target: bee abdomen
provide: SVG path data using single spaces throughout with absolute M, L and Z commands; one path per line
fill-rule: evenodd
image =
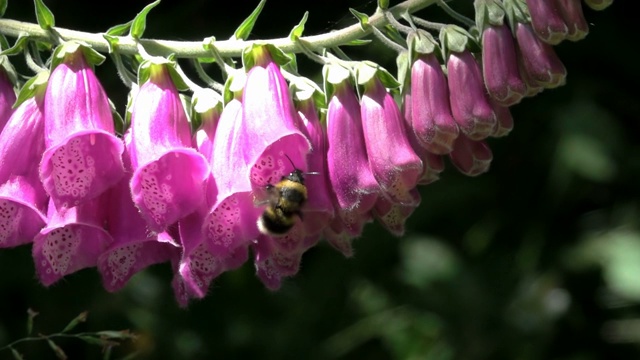
M 258 222 L 258 227 L 261 232 L 266 234 L 279 235 L 287 233 L 295 224 L 295 218 L 290 214 L 286 214 L 282 209 L 275 207 L 277 208 L 267 208 L 261 216 Z

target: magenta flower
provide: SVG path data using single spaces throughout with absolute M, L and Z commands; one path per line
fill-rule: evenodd
M 482 64 L 484 81 L 487 89 L 491 97 L 503 106 L 509 106 L 518 103 L 524 96 L 526 92 L 526 86 L 521 77 L 518 65 L 517 55 L 513 35 L 506 24 L 498 26 L 487 26 L 482 33 Z
M 555 0 L 557 5 L 559 8 L 561 16 L 568 27 L 567 39 L 574 41 L 580 40 L 586 37 L 589 31 L 589 27 L 583 13 L 582 4 L 582 0 Z
M 130 185 L 134 202 L 152 231 L 160 232 L 196 209 L 204 199 L 204 182 L 209 174 L 209 167 L 204 157 L 192 147 L 190 127 L 176 87 L 171 79 L 166 64 L 149 64 L 149 80 L 141 86 L 135 98 L 131 112 L 131 125 L 132 143 L 130 151 L 133 174 Z
M 102 279 L 104 288 L 108 291 L 112 292 L 120 290 L 134 274 L 151 265 L 169 261 L 174 258 L 180 256 L 181 250 L 178 245 L 167 232 L 157 233 L 150 231 L 146 223 L 135 206 L 131 197 L 129 187 L 130 177 L 123 177 L 119 183 L 109 190 L 108 201 L 108 211 L 106 215 L 109 233 L 113 239 L 112 243 L 99 257 L 97 261 L 97 267 Z M 129 154 L 125 149 L 124 162 L 127 173 L 131 175 L 131 168 L 128 160 Z M 125 137 L 128 147 L 130 143 L 130 132 Z
M 4 67 L 0 64 L 0 130 L 1 132 L 6 123 L 13 112 L 12 106 L 16 100 L 16 95 L 14 90 L 14 86 L 9 77 Z M 0 63 L 2 62 L 2 58 L 0 58 Z
M 502 105 L 494 101 L 492 101 L 493 108 L 496 115 L 497 121 L 496 126 L 492 135 L 494 137 L 502 137 L 508 135 L 513 128 L 514 123 L 513 118 L 510 111 L 508 107 Z
M 453 144 L 459 133 L 458 126 L 452 116 L 449 101 L 449 91 L 446 78 L 439 62 L 435 55 L 431 54 L 419 55 L 412 65 L 411 72 L 410 98 L 405 97 L 404 108 L 405 115 L 410 112 L 410 120 L 407 127 L 408 132 L 413 131 L 418 144 L 433 154 L 447 154 L 452 150 Z
M 210 163 L 212 159 L 206 157 L 212 155 L 213 142 L 218 122 L 222 109 L 222 104 L 217 99 L 213 90 L 208 88 L 196 91 L 192 99 L 193 105 L 192 116 L 200 121 L 200 127 L 196 132 L 194 138 L 194 145 L 199 152 L 204 155 Z
M 369 166 L 368 155 L 363 132 L 360 105 L 351 84 L 346 80 L 337 84 L 333 84 L 334 91 L 330 98 L 327 110 L 327 171 L 329 176 L 330 186 L 335 196 L 336 212 L 341 217 L 341 221 L 333 220 L 342 223 L 351 236 L 357 236 L 361 233 L 364 222 L 359 220 L 370 211 L 374 205 L 381 187 L 376 180 Z
M 49 204 L 47 226 L 36 235 L 33 241 L 32 253 L 38 277 L 43 285 L 48 286 L 59 280 L 63 277 L 82 269 L 96 266 L 99 256 L 113 243 L 113 239 L 104 228 L 106 222 L 109 197 L 107 193 L 75 207 L 58 210 L 51 200 Z
M 331 222 L 323 231 L 323 236 L 332 247 L 348 258 L 353 256 L 353 250 L 352 243 L 355 236 L 350 234 L 343 222 L 342 217 L 336 215 Z M 364 226 L 364 222 L 360 225 L 352 226 L 361 228 Z M 367 214 L 367 221 L 370 218 Z
M 485 88 L 480 67 L 473 56 L 468 50 L 461 52 L 453 52 L 449 55 L 447 63 L 449 92 L 452 113 L 455 120 L 463 133 L 468 137 L 475 140 L 480 140 L 490 136 L 493 131 L 496 121 L 495 115 L 490 104 Z
M 12 247 L 31 242 L 36 234 L 45 226 L 46 220 L 45 213 L 48 197 L 39 179 L 38 172 L 38 164 L 44 151 L 44 118 L 43 107 L 44 85 L 40 91 L 36 90 L 36 95 L 26 100 L 20 105 L 9 119 L 0 135 L 0 159 L 3 159 L 0 168 L 0 248 L 7 247 Z
M 40 176 L 44 187 L 51 197 L 55 205 L 62 208 L 74 207 L 98 196 L 121 179 L 124 174 L 121 156 L 124 149 L 123 141 L 114 135 L 114 125 L 110 106 L 106 95 L 92 68 L 87 62 L 82 47 L 64 46 L 55 53 L 63 60 L 51 73 L 44 101 L 45 123 L 45 141 L 46 149 L 40 165 Z
M 334 209 L 329 188 L 329 183 L 328 172 L 326 168 L 326 155 L 325 134 L 318 118 L 316 107 L 311 99 L 298 102 L 299 113 L 298 113 L 302 121 L 303 131 L 310 141 L 312 145 L 312 150 L 307 156 L 307 160 L 309 175 L 305 176 L 305 183 L 308 189 L 311 189 L 308 195 L 308 199 L 304 211 L 304 218 L 305 236 L 318 235 L 334 216 Z
M 410 193 L 414 200 L 413 205 L 406 205 L 395 203 L 384 197 L 379 197 L 372 211 L 374 216 L 380 223 L 380 224 L 392 234 L 399 237 L 403 235 L 405 231 L 405 223 L 408 218 L 418 206 L 420 204 L 421 198 L 420 194 L 415 187 Z
M 566 38 L 569 30 L 562 17 L 559 9 L 555 0 L 551 1 L 547 0 L 526 0 L 526 2 L 530 15 L 533 28 L 538 37 L 548 44 L 556 45 Z
M 491 151 L 485 141 L 474 141 L 465 136 L 460 136 L 457 140 L 454 146 L 454 150 L 449 155 L 452 162 L 457 169 L 464 174 L 470 176 L 477 176 L 488 171 L 493 156 Z
M 527 73 L 523 78 L 529 78 L 538 85 L 547 88 L 552 88 L 560 86 L 565 83 L 566 75 L 566 69 L 554 51 L 552 46 L 541 41 L 534 33 L 530 24 L 516 22 L 515 29 L 516 37 L 523 71 Z
M 407 137 L 402 115 L 394 99 L 379 80 L 375 77 L 365 84 L 364 93 L 361 100 L 361 115 L 363 132 L 371 171 L 378 182 L 382 190 L 393 202 L 405 205 L 415 205 L 415 198 L 409 193 L 416 185 L 419 177 L 422 173 L 422 162 L 412 148 Z
M 302 226 L 297 226 L 282 237 L 273 237 L 262 235 L 258 237 L 257 241 L 252 247 L 255 257 L 254 262 L 256 269 L 256 274 L 266 287 L 271 290 L 276 290 L 280 288 L 282 279 L 297 274 L 303 253 L 307 249 L 304 249 L 304 230 Z

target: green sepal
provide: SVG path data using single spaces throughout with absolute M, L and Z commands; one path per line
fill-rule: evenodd
M 503 6 L 507 19 L 509 25 L 513 32 L 515 28 L 515 23 L 530 23 L 531 19 L 526 3 L 522 0 L 503 0 Z
M 111 330 L 107 330 L 103 331 L 99 331 L 95 334 L 103 338 L 110 339 L 135 339 L 136 335 L 132 333 L 128 330 L 115 331 Z
M 341 65 L 333 63 L 333 64 L 330 63 L 323 66 L 322 72 L 323 78 L 324 89 L 325 97 L 325 101 L 327 104 L 335 91 L 335 86 L 342 83 L 346 81 L 350 81 L 353 77 L 351 70 Z
M 138 13 L 132 21 L 129 34 L 132 38 L 136 39 L 140 39 L 143 35 L 146 28 L 146 17 L 149 12 L 156 6 L 160 3 L 160 0 L 157 0 L 152 3 L 144 7 L 143 10 Z
M 3 17 L 5 13 L 6 9 L 8 5 L 8 0 L 0 0 L 0 17 Z
M 386 88 L 393 89 L 398 88 L 400 84 L 393 76 L 391 73 L 377 64 L 370 61 L 363 61 L 357 64 L 355 71 L 356 73 L 356 85 L 363 85 L 367 83 L 374 77 L 378 77 L 382 83 Z
M 238 40 L 247 40 L 252 31 L 256 21 L 262 10 L 267 0 L 261 0 L 257 7 L 253 11 L 240 25 L 235 31 L 231 39 Z
M 458 53 L 466 51 L 478 52 L 481 48 L 476 39 L 466 30 L 456 25 L 447 25 L 440 31 L 440 42 L 443 48 L 443 53 L 445 54 L 445 58 L 452 52 L 456 52 Z
M 87 311 L 84 311 L 77 316 L 69 322 L 61 332 L 65 333 L 73 329 L 80 323 L 82 323 L 86 321 L 88 313 Z
M 257 64 L 263 64 L 265 52 L 268 52 L 271 58 L 280 66 L 284 66 L 291 61 L 291 57 L 275 46 L 271 44 L 264 44 L 254 43 L 251 45 L 244 49 L 242 56 L 244 69 L 248 72 L 251 68 Z
M 18 80 L 18 74 L 13 66 L 6 56 L 2 55 L 0 55 L 0 68 L 2 68 L 7 75 L 9 79 L 9 81 L 13 84 L 17 84 Z
M 135 94 L 137 94 L 139 90 L 139 85 L 136 83 L 132 83 L 132 87 L 127 96 L 127 103 L 125 111 L 125 114 L 122 130 L 123 135 L 129 128 L 131 124 L 132 111 L 132 107 L 135 99 Z
M 295 53 L 291 53 L 287 55 L 290 59 L 290 61 L 286 64 L 282 66 L 282 69 L 289 71 L 291 73 L 297 74 L 298 72 L 298 68 L 297 57 Z
M 111 100 L 112 99 L 108 99 L 108 100 L 113 118 L 115 131 L 117 135 L 118 134 L 123 135 L 127 129 L 125 121 L 122 117 L 118 112 L 115 106 Z
M 395 27 L 390 24 L 386 24 L 384 28 L 386 36 L 398 44 L 400 44 L 406 47 L 406 40 L 399 32 Z
M 0 51 L 4 50 L 2 49 L 7 49 L 10 47 L 9 43 L 7 39 L 4 35 L 0 34 Z M 0 0 L 1 1 L 3 0 Z
M 1 52 L 0 51 L 0 55 L 4 55 L 11 56 L 16 55 L 22 53 L 29 39 L 29 34 L 27 33 L 21 33 L 18 37 L 13 46 L 6 49 Z
M 35 96 L 44 96 L 48 82 L 50 72 L 46 71 L 42 71 L 37 74 L 31 78 L 23 85 L 18 94 L 16 101 L 13 106 L 14 109 L 28 99 Z
M 201 88 L 194 91 L 189 109 L 189 115 L 191 119 L 191 124 L 193 133 L 200 128 L 203 122 L 202 118 L 204 114 L 211 112 L 217 113 L 219 117 L 224 106 L 213 89 L 207 88 Z
M 123 24 L 116 25 L 108 29 L 105 34 L 112 36 L 123 36 L 128 32 L 130 31 L 133 23 L 133 20 Z
M 373 41 L 369 39 L 354 39 L 342 45 L 345 46 L 360 46 L 367 45 Z
M 53 14 L 49 8 L 44 4 L 42 0 L 35 0 L 34 3 L 35 3 L 36 15 L 37 21 L 40 27 L 44 30 L 49 30 L 55 26 L 55 19 Z
M 305 77 L 298 76 L 291 80 L 290 85 L 291 83 L 290 89 L 291 88 L 294 100 L 301 101 L 312 100 L 317 108 L 322 108 L 326 107 L 325 95 L 321 89 L 316 83 Z
M 103 38 L 107 41 L 108 45 L 108 51 L 110 54 L 114 52 L 117 47 L 119 43 L 119 37 L 106 34 L 103 34 Z
M 353 8 L 349 8 L 350 12 L 358 19 L 360 26 L 362 30 L 366 30 L 368 28 L 369 24 L 369 18 L 366 14 L 359 12 Z
M 412 64 L 411 55 L 410 51 L 406 51 L 404 52 L 400 52 L 397 57 L 396 61 L 398 72 L 397 78 L 401 85 L 401 91 L 403 91 L 410 82 L 411 68 Z
M 241 94 L 246 80 L 246 72 L 242 69 L 234 69 L 228 73 L 228 76 L 224 86 L 223 97 L 225 104 L 229 103 L 236 95 Z
M 423 30 L 420 29 L 408 35 L 408 45 L 409 51 L 411 55 L 410 59 L 413 61 L 415 54 L 421 54 L 426 55 L 439 52 L 440 50 L 438 44 L 431 34 Z
M 155 66 L 165 66 L 173 83 L 179 91 L 185 91 L 189 89 L 189 87 L 180 74 L 176 69 L 177 63 L 170 58 L 154 57 L 152 59 L 148 59 L 143 61 L 140 65 L 138 69 L 138 84 L 141 85 L 148 81 L 151 75 L 152 68 Z
M 474 0 L 476 26 L 483 31 L 488 27 L 492 25 L 495 26 L 500 26 L 504 24 L 505 12 L 501 2 L 496 0 Z
M 378 0 L 377 4 L 379 9 L 384 10 L 388 9 L 389 5 L 389 0 Z
M 94 50 L 87 44 L 76 41 L 68 41 L 58 46 L 54 51 L 52 58 L 51 71 L 62 62 L 66 56 L 70 54 L 74 54 L 78 51 L 82 51 L 85 58 L 89 65 L 96 66 L 101 64 L 105 61 L 105 56 Z
M 215 36 L 211 36 L 203 39 L 202 44 L 203 48 L 208 51 L 212 53 L 216 52 L 215 44 L 216 40 Z M 216 61 L 215 57 L 208 57 L 204 58 L 200 57 L 199 56 L 198 61 L 202 63 L 215 63 Z
M 289 39 L 295 42 L 297 40 L 301 37 L 304 31 L 306 22 L 307 21 L 309 12 L 307 11 L 306 11 L 303 16 L 303 17 L 299 23 L 292 29 L 289 35 Z

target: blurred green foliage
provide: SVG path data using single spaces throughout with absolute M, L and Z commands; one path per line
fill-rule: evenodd
M 564 43 L 556 48 L 569 73 L 567 86 L 543 93 L 512 108 L 516 127 L 508 137 L 489 141 L 495 156 L 490 172 L 477 178 L 463 177 L 449 163 L 440 181 L 421 189 L 423 203 L 407 223 L 407 235 L 395 239 L 376 224 L 368 226 L 364 235 L 355 242 L 355 258 L 345 259 L 325 244 L 306 253 L 300 274 L 286 282 L 280 291 L 271 293 L 260 284 L 250 263 L 217 279 L 208 297 L 184 310 L 177 307 L 170 288 L 171 270 L 168 265 L 155 266 L 136 276 L 124 290 L 112 295 L 103 290 L 95 269 L 78 272 L 46 290 L 36 281 L 29 247 L 0 251 L 0 347 L 26 335 L 27 308 L 38 310 L 33 333 L 53 333 L 82 311 L 88 311 L 87 321 L 76 326 L 81 331 L 131 329 L 139 337 L 112 350 L 113 359 L 136 353 L 140 359 L 508 359 L 640 359 L 640 102 L 638 60 L 631 46 L 635 13 L 631 10 L 632 2 L 619 0 L 604 12 L 584 11 L 592 31 L 582 43 Z M 146 33 L 150 37 L 194 40 L 210 36 L 226 38 L 259 1 L 230 3 L 196 0 L 187 2 L 163 2 L 149 14 Z M 252 38 L 284 37 L 308 9 L 307 34 L 319 33 L 355 22 L 347 8 L 372 13 L 376 1 L 267 2 Z M 130 20 L 146 3 L 139 1 L 88 4 L 80 1 L 47 1 L 58 26 L 96 32 Z M 126 89 L 120 84 L 109 61 L 97 71 L 121 113 L 126 102 Z M 57 343 L 72 358 L 99 359 L 104 355 L 94 347 L 69 338 Z M 373 59 L 394 72 L 393 55 L 371 46 L 352 49 L 355 59 Z M 32 3 L 11 1 L 5 17 L 34 21 Z M 30 360 L 56 357 L 44 343 L 17 348 Z M 318 80 L 320 69 L 300 56 L 299 61 L 303 73 Z M 431 20 L 445 19 L 437 8 L 429 9 L 419 14 Z M 11 358 L 10 352 L 2 352 L 0 358 Z

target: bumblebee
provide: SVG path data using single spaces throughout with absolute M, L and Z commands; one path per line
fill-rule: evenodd
M 280 181 L 274 185 L 270 184 L 266 186 L 266 190 L 268 197 L 267 201 L 268 205 L 258 221 L 258 229 L 264 234 L 274 236 L 281 236 L 287 233 L 294 225 L 296 221 L 296 216 L 302 220 L 302 215 L 301 210 L 307 199 L 307 189 L 304 183 L 304 173 L 299 169 L 294 166 L 294 170 L 287 175 L 282 177 Z

